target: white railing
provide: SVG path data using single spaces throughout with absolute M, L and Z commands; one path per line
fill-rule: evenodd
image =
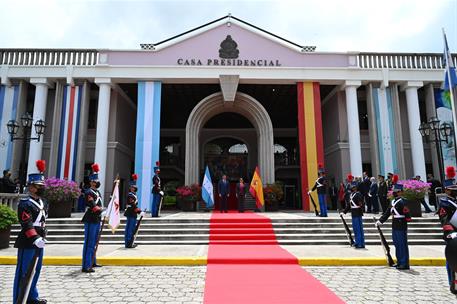
M 8 193 L 0 193 L 0 205 L 6 205 L 15 211 L 17 211 L 17 207 L 20 200 L 21 199 L 27 197 L 27 195 L 26 194 Z
M 402 69 L 444 69 L 443 60 L 443 54 L 437 53 L 362 53 L 357 54 L 357 67 L 370 69 L 373 68 Z M 453 58 L 454 64 L 457 64 L 457 55 L 453 54 Z
M 93 49 L 14 49 L 0 49 L 0 65 L 33 66 L 65 66 L 69 65 L 84 66 L 88 66 L 95 65 L 98 60 L 98 51 Z

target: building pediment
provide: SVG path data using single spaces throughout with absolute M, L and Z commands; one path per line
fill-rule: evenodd
M 142 44 L 142 50 L 132 51 L 102 51 L 100 64 L 117 65 L 202 66 L 237 67 L 332 67 L 338 66 L 345 67 L 350 66 L 347 54 L 341 54 L 317 53 L 313 51 L 315 47 L 299 45 L 230 16 L 226 16 L 209 25 L 198 28 L 155 44 Z

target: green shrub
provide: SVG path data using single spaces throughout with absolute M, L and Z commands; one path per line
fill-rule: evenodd
M 18 222 L 18 220 L 16 212 L 12 210 L 12 209 L 5 205 L 0 205 L 0 230 L 3 230 Z
M 171 182 L 167 182 L 164 186 L 164 190 L 165 194 L 169 195 L 170 196 L 176 196 L 176 190 L 180 185 L 179 181 L 169 181 Z
M 166 206 L 169 206 L 177 204 L 176 203 L 176 196 L 166 196 L 165 195 L 164 200 L 163 204 Z

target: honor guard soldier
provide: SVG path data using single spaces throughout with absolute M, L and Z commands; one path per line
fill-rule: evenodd
M 320 211 L 320 216 L 323 217 L 327 217 L 327 207 L 326 203 L 327 185 L 327 180 L 325 176 L 325 171 L 323 168 L 319 168 L 318 173 L 319 176 L 315 183 L 313 187 L 308 193 L 309 196 L 313 191 L 317 189 L 319 203 Z
M 351 193 L 349 195 L 349 202 L 343 212 L 345 215 L 351 209 L 352 224 L 354 232 L 355 240 L 354 248 L 358 249 L 365 248 L 365 244 L 363 224 L 362 215 L 363 217 L 363 207 L 364 199 L 362 194 L 358 190 L 358 183 L 354 181 L 350 184 Z
M 130 185 L 127 202 L 127 207 L 124 214 L 127 218 L 125 229 L 125 248 L 133 248 L 137 246 L 136 244 L 133 244 L 133 241 L 135 230 L 137 223 L 137 215 L 139 214 L 144 217 L 144 211 L 143 213 L 139 207 L 138 209 L 137 187 L 136 182 L 138 177 L 136 173 L 132 175 L 132 180 L 130 181 Z
M 99 165 L 95 163 L 92 166 L 93 173 L 89 177 L 90 188 L 86 190 L 85 197 L 86 211 L 82 219 L 85 229 L 82 262 L 82 272 L 88 272 L 86 273 L 94 272 L 93 267 L 99 267 L 101 266 L 96 264 L 95 250 L 100 230 L 101 217 L 103 204 L 101 195 L 98 189 L 100 185 L 98 174 L 100 170 Z
M 392 189 L 394 198 L 391 203 L 391 208 L 386 210 L 375 224 L 377 227 L 381 225 L 392 215 L 392 238 L 395 248 L 397 263 L 395 267 L 399 270 L 406 270 L 410 268 L 409 263 L 409 253 L 407 235 L 407 223 L 411 221 L 411 217 L 409 213 L 409 210 L 406 206 L 406 201 L 402 198 L 403 190 L 403 184 L 394 183 Z
M 450 255 L 451 248 L 456 249 L 457 235 L 457 200 L 456 202 L 457 194 L 457 186 L 454 178 L 456 174 L 454 167 L 446 167 L 446 174 L 448 178 L 444 182 L 446 197 L 440 199 L 438 212 L 443 231 L 443 236 L 446 243 L 446 266 L 450 287 L 450 291 L 455 294 L 457 293 L 456 269 L 452 269 L 451 265 L 456 263 L 457 256 L 457 252 L 452 252 Z M 454 259 L 451 261 L 448 259 Z
M 153 177 L 153 190 L 152 188 L 153 197 L 151 211 L 151 216 L 154 217 L 158 217 L 160 205 L 160 201 L 164 194 L 161 187 L 161 181 L 159 176 L 160 172 L 160 164 L 157 160 L 154 170 L 155 175 Z
M 17 303 L 19 298 L 24 298 L 27 293 L 26 289 L 29 281 L 31 284 L 28 293 L 27 303 L 47 303 L 46 299 L 40 299 L 36 285 L 37 284 L 42 266 L 43 253 L 45 245 L 45 238 L 46 234 L 45 223 L 47 215 L 47 203 L 41 199 L 44 192 L 45 183 L 43 174 L 46 165 L 44 160 L 38 160 L 36 163 L 39 173 L 29 174 L 28 181 L 28 197 L 21 199 L 18 205 L 18 218 L 21 226 L 21 230 L 15 242 L 14 248 L 18 248 L 17 260 L 17 264 L 14 281 L 13 294 L 13 303 Z M 34 272 L 29 270 L 34 264 L 37 258 L 36 268 Z

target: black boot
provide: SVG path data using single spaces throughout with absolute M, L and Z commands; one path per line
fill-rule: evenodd
M 29 300 L 28 299 L 27 304 L 46 304 L 47 302 L 47 300 L 39 298 L 38 298 L 34 300 Z

